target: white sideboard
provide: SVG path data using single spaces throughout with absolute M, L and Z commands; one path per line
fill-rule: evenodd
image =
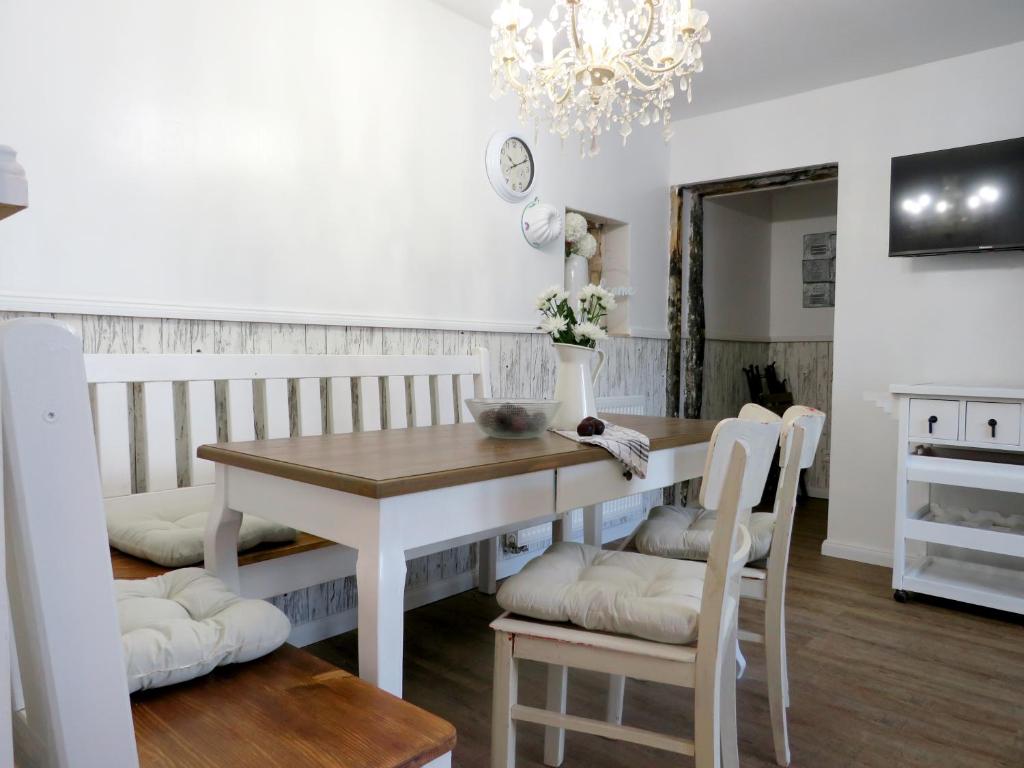
M 1022 432 L 1023 388 L 987 387 L 925 384 L 891 386 L 899 422 L 899 437 L 893 580 L 896 600 L 903 601 L 916 592 L 1024 614 L 1024 558 L 1017 569 L 1009 557 L 1024 557 L 1024 529 L 1014 524 L 1018 519 L 980 513 L 976 518 L 938 514 L 930 502 L 932 484 L 1024 494 L 1024 439 Z M 990 562 L 980 563 L 982 559 L 926 552 L 928 543 L 986 554 Z M 1019 509 L 1024 513 L 1024 495 Z

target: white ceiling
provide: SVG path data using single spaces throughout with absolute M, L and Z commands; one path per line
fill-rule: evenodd
M 684 99 L 673 113 L 680 118 L 731 108 L 1024 40 L 1024 0 L 800 0 L 695 0 L 694 5 L 710 12 L 712 39 L 704 48 L 705 70 L 694 80 L 694 102 L 687 106 Z M 433 0 L 489 28 L 489 16 L 500 0 Z M 551 0 L 522 0 L 522 4 L 544 14 L 550 6 Z M 489 31 L 481 31 L 481 45 L 487 45 Z

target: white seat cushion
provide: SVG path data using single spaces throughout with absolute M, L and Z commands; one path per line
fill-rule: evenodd
M 644 554 L 677 559 L 706 561 L 709 555 L 712 535 L 717 519 L 715 513 L 698 507 L 659 506 L 652 509 L 647 520 L 639 526 L 635 534 L 634 543 L 637 550 Z M 747 526 L 751 537 L 751 547 L 747 562 L 756 562 L 766 557 L 770 551 L 775 521 L 774 513 L 754 512 Z
M 189 568 L 142 580 L 116 580 L 115 584 L 129 690 L 134 691 L 176 684 L 207 674 L 217 666 L 248 661 L 267 654 L 286 642 L 291 628 L 289 620 L 281 611 L 266 601 L 241 598 L 232 592 L 218 579 L 199 568 Z
M 502 608 L 520 616 L 555 622 L 569 622 L 586 629 L 629 635 L 664 643 L 687 644 L 696 642 L 705 568 L 703 563 L 665 559 L 629 552 L 607 551 L 593 546 L 565 542 L 554 544 L 541 556 L 528 563 L 520 573 L 507 579 L 500 588 L 496 599 Z
M 158 492 L 136 494 L 106 500 L 106 511 L 108 535 L 110 545 L 127 554 L 146 559 L 163 566 L 174 568 L 198 564 L 204 560 L 203 541 L 208 513 L 214 503 L 215 490 L 212 485 Z M 238 549 L 242 551 L 263 543 L 281 543 L 294 540 L 297 534 L 295 530 L 251 515 L 244 515 L 240 529 Z

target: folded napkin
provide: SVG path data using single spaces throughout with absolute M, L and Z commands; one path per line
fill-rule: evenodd
M 606 431 L 601 435 L 582 437 L 574 430 L 551 430 L 555 433 L 579 443 L 597 446 L 605 449 L 626 467 L 625 477 L 630 480 L 634 474 L 642 479 L 646 477 L 650 447 L 650 439 L 640 432 L 604 421 Z

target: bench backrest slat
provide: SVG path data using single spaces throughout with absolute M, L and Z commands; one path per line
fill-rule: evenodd
M 245 441 L 418 426 L 472 421 L 462 401 L 471 396 L 490 397 L 489 360 L 485 349 L 474 355 L 454 356 L 394 355 L 355 356 L 327 355 L 86 355 L 86 375 L 92 389 L 97 448 L 102 470 L 104 493 L 106 498 L 213 483 L 214 466 L 195 457 L 197 446 L 219 440 Z
M 329 379 L 330 426 L 332 434 L 344 434 L 352 432 L 354 427 L 352 409 L 352 383 L 350 377 L 334 377 Z
M 105 383 L 96 386 L 94 397 L 94 419 L 103 490 L 105 497 L 131 494 L 132 486 L 128 399 L 128 386 L 124 383 Z
M 263 390 L 264 401 L 263 405 L 265 416 L 265 439 L 287 438 L 291 435 L 290 428 L 288 393 L 288 381 L 285 377 L 265 380 Z
M 323 435 L 323 414 L 321 378 L 303 378 L 298 381 L 297 391 L 298 403 L 298 434 L 302 436 Z
M 173 388 L 171 382 L 147 382 L 142 385 L 144 409 L 145 449 L 146 487 L 152 491 L 167 490 L 178 487 L 173 399 Z
M 201 485 L 213 483 L 215 476 L 215 465 L 211 462 L 197 457 L 197 450 L 200 445 L 215 442 L 217 438 L 215 396 L 215 387 L 213 381 L 189 381 L 186 386 L 189 433 L 189 439 L 187 444 L 188 458 L 191 468 L 191 485 Z
M 432 422 L 432 414 L 429 376 L 412 376 L 412 383 L 413 413 L 414 426 L 429 426 Z

